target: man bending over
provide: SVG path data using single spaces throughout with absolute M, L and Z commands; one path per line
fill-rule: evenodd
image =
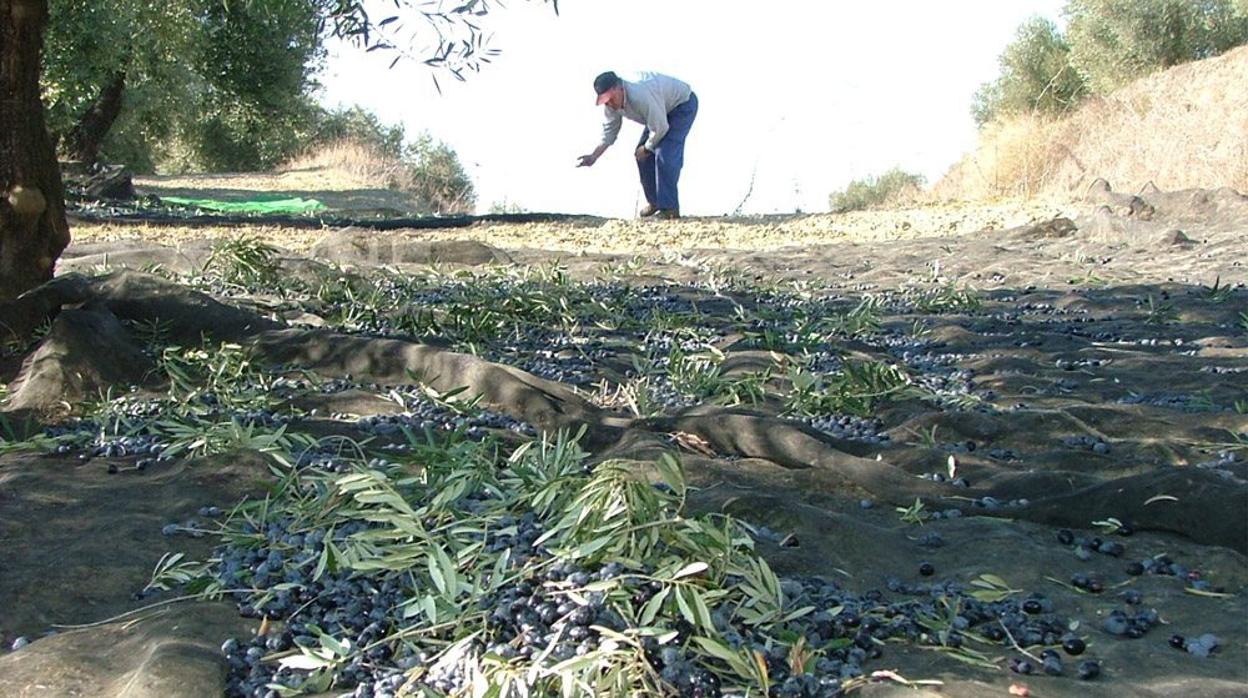
M 639 215 L 672 219 L 679 218 L 678 182 L 683 163 L 685 141 L 698 110 L 698 100 L 688 84 L 668 76 L 655 73 L 642 73 L 637 81 L 624 81 L 613 72 L 605 72 L 595 78 L 594 87 L 597 94 L 597 104 L 606 106 L 602 141 L 592 153 L 579 158 L 578 167 L 591 167 L 618 138 L 624 116 L 645 126 L 635 153 L 641 182 L 648 203 Z

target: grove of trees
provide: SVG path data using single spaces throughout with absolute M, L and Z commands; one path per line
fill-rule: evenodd
M 1217 55 L 1231 48 L 1248 43 L 1248 0 L 1069 0 L 1063 10 L 1067 25 L 1064 33 L 1052 21 L 1036 17 L 1020 25 L 1015 38 L 1000 56 L 1000 74 L 994 81 L 984 84 L 973 99 L 972 114 L 980 126 L 998 117 L 1024 112 L 1055 113 L 1066 111 L 1090 95 L 1107 93 L 1133 80 L 1160 69 Z
M 397 159 L 428 152 L 427 143 L 413 143 L 407 153 L 402 127 L 387 126 L 359 108 L 327 109 L 316 103 L 317 76 L 325 59 L 326 18 L 322 0 L 271 0 L 263 2 L 208 0 L 171 0 L 159 4 L 143 0 L 49 0 L 50 15 L 43 63 L 42 90 L 50 129 L 62 158 L 89 164 L 99 160 L 125 163 L 132 171 L 251 171 L 268 169 L 317 144 L 341 140 L 362 141 Z
M 434 5 L 416 0 L 394 0 L 394 16 L 371 16 L 363 0 L 0 0 L 0 245 L 0 303 L 51 278 L 55 262 L 70 240 L 57 152 L 87 162 L 104 155 L 142 169 L 171 164 L 190 169 L 252 169 L 273 165 L 318 135 L 349 127 L 357 115 L 326 113 L 309 97 L 328 35 L 415 59 L 462 79 L 497 53 L 487 45 L 483 21 L 496 4 L 487 0 L 457 0 Z M 442 156 L 435 143 L 418 142 L 412 147 Z

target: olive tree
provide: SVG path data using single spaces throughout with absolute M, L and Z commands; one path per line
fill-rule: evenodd
M 1018 29 L 1014 40 L 1008 45 L 999 58 L 1000 73 L 997 79 L 982 86 L 975 96 L 972 111 L 975 121 L 981 126 L 998 115 L 1025 112 L 1059 113 L 1068 109 L 1079 101 L 1087 92 L 1087 86 L 1082 76 L 1073 66 L 1070 58 L 1071 50 L 1057 26 L 1047 18 L 1035 17 L 1024 22 Z
M 55 261 L 69 242 L 69 231 L 65 217 L 61 179 L 54 148 L 45 123 L 39 84 L 41 48 L 48 15 L 46 0 L 0 0 L 0 188 L 3 194 L 0 198 L 0 300 L 14 296 L 50 278 Z
M 128 111 L 168 116 L 180 113 L 192 100 L 194 80 L 195 39 L 198 34 L 199 0 L 173 0 L 157 3 L 140 0 L 49 0 L 49 17 L 45 40 L 41 84 L 49 129 L 65 157 L 90 163 L 96 159 L 102 144 L 126 106 Z
M 1070 0 L 1064 9 L 1068 19 L 1067 37 L 1071 48 L 1071 59 L 1096 92 L 1106 92 L 1153 71 L 1220 54 L 1228 49 L 1248 42 L 1248 18 L 1243 0 L 1238 5 L 1230 0 Z
M 1074 106 L 1090 94 L 1109 92 L 1134 79 L 1183 62 L 1211 57 L 1248 41 L 1248 0 L 1068 0 L 1063 12 L 1068 20 L 1065 35 L 1053 22 L 1039 17 L 1025 21 L 1000 57 L 1000 76 L 983 85 L 973 98 L 972 115 L 981 126 L 999 115 L 1023 112 L 1060 113 Z
M 262 3 L 212 3 L 204 15 L 198 73 L 202 75 L 203 85 L 192 108 L 197 117 L 181 125 L 182 139 L 194 156 L 196 169 L 237 171 L 269 168 L 295 150 L 300 126 L 309 119 L 307 94 L 313 86 L 312 78 L 324 55 L 317 0 L 266 0 Z
M 270 165 L 292 150 L 296 132 L 316 111 L 307 96 L 314 86 L 313 76 L 324 58 L 322 0 L 229 1 L 215 0 L 49 0 L 50 17 L 45 44 L 43 90 L 50 128 L 63 156 L 90 164 L 100 156 L 125 163 L 139 172 L 171 163 L 183 169 L 254 169 Z

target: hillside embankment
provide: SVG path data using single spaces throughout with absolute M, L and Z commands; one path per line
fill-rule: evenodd
M 1208 59 L 1185 64 L 1144 77 L 1111 94 L 1090 99 L 1072 113 L 1060 118 L 1026 114 L 991 122 L 982 130 L 978 147 L 953 166 L 929 193 L 934 200 L 971 200 L 1021 196 L 1067 197 L 1081 194 L 1098 178 L 1106 179 L 1121 191 L 1136 192 L 1150 182 L 1164 190 L 1229 187 L 1248 191 L 1248 64 L 1248 46 Z

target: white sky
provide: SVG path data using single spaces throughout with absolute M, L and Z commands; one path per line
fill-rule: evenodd
M 898 165 L 934 181 L 974 143 L 975 131 L 969 109 L 974 90 L 997 74 L 997 58 L 1022 21 L 1036 14 L 1058 21 L 1065 0 L 770 0 L 562 0 L 557 18 L 548 4 L 513 0 L 484 19 L 503 54 L 464 84 L 442 75 L 439 96 L 425 67 L 406 60 L 388 70 L 393 55 L 335 45 L 322 78 L 325 105 L 362 105 L 389 123 L 402 123 L 411 138 L 423 130 L 453 146 L 476 183 L 480 211 L 503 199 L 533 211 L 629 216 L 643 203 L 631 151 L 643 127 L 626 120 L 620 139 L 593 168 L 574 168 L 576 156 L 590 152 L 600 140 L 602 110 L 594 105 L 593 77 L 603 70 L 664 72 L 690 83 L 700 99 L 700 111 L 689 136 L 681 185 L 682 213 L 713 216 L 734 211 L 745 195 L 755 166 L 758 174 L 745 213 L 826 211 L 828 195 L 853 180 Z

